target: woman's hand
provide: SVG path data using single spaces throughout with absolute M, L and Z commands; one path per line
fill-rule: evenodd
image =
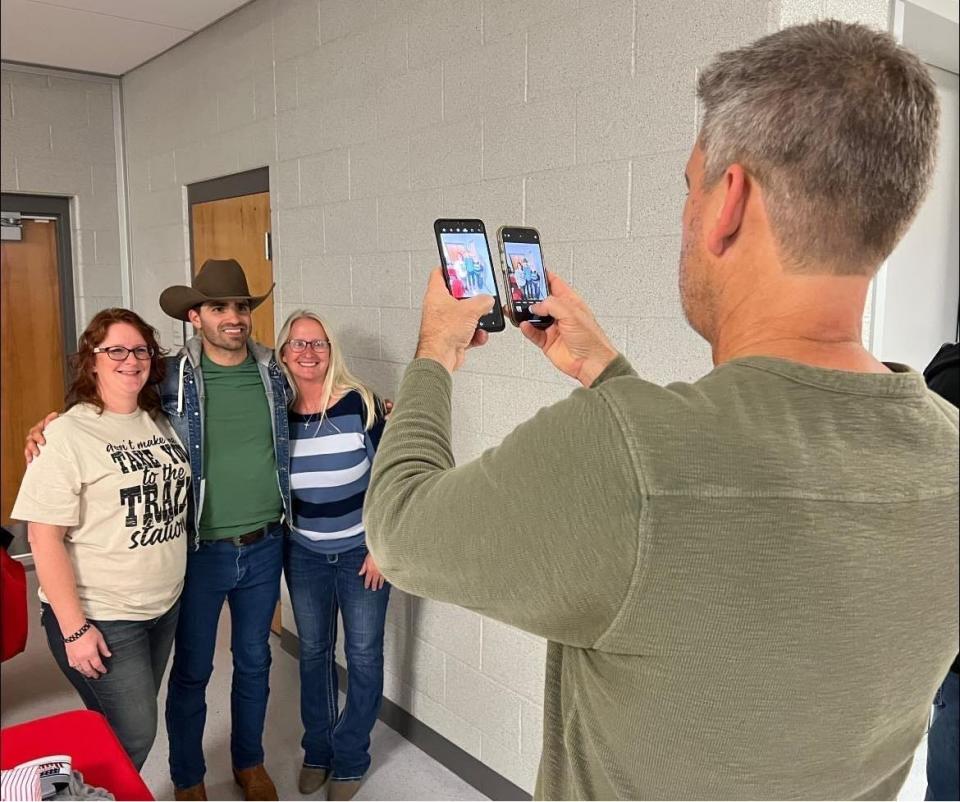
M 28 536 L 40 586 L 48 600 L 63 637 L 70 637 L 88 622 L 79 600 L 73 566 L 64 544 L 67 527 L 30 521 L 28 525 Z M 100 631 L 92 624 L 77 640 L 64 644 L 68 665 L 90 679 L 96 679 L 107 671 L 100 656 L 110 657 L 111 653 Z
M 112 655 L 101 633 L 95 626 L 91 625 L 89 630 L 76 641 L 64 644 L 69 665 L 89 679 L 97 679 L 103 674 L 107 673 L 107 669 L 102 661 L 101 656 L 108 657 Z
M 376 591 L 381 589 L 386 581 L 384 576 L 380 572 L 372 556 L 368 553 L 358 573 L 359 575 L 364 577 L 364 588 L 370 590 Z

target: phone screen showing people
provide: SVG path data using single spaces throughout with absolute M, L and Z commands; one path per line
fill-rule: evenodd
M 534 315 L 530 310 L 531 306 L 545 299 L 548 294 L 547 279 L 537 230 L 531 228 L 503 227 L 500 231 L 498 237 L 504 264 L 505 291 L 507 295 L 511 316 L 515 323 L 528 321 L 541 328 L 545 328 L 553 322 L 551 317 Z
M 501 331 L 504 327 L 499 295 L 493 270 L 492 260 L 482 220 L 451 220 L 444 219 L 435 221 L 435 231 L 443 265 L 444 279 L 451 294 L 459 300 L 485 294 L 495 297 L 495 304 L 491 313 L 480 318 L 478 328 L 488 331 Z

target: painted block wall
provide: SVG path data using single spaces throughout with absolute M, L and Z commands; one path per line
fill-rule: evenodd
M 186 184 L 266 164 L 271 176 L 278 323 L 298 305 L 319 311 L 335 326 L 353 369 L 383 394 L 392 395 L 416 345 L 420 300 L 428 271 L 438 263 L 431 222 L 438 216 L 481 216 L 491 232 L 504 222 L 539 227 L 547 266 L 574 284 L 641 375 L 658 382 L 693 379 L 710 369 L 709 349 L 684 322 L 676 285 L 684 164 L 697 129 L 696 72 L 713 54 L 799 20 L 837 12 L 837 3 L 745 0 L 688 4 L 654 0 L 258 0 L 123 79 L 134 303 L 169 339 L 174 329 L 156 305 L 160 290 L 189 277 Z M 544 642 L 469 611 L 393 593 L 386 643 L 386 696 L 515 783 L 532 790 L 541 742 Z M 471 460 L 544 405 L 566 396 L 572 388 L 510 327 L 469 358 L 454 380 L 455 453 L 459 461 Z M 879 17 L 879 3 L 864 1 L 849 13 Z M 295 629 L 285 597 L 284 624 Z
M 0 71 L 0 105 L 2 109 L 2 147 L 0 153 L 2 191 L 70 197 L 71 210 L 75 315 L 79 332 L 98 310 L 123 303 L 122 254 L 118 189 L 114 86 L 117 80 L 77 75 L 53 75 L 22 68 L 5 68 Z M 69 351 L 75 350 L 76 342 L 67 344 Z

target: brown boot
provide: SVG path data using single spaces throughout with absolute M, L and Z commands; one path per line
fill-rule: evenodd
M 184 789 L 178 788 L 174 788 L 174 798 L 179 802 L 193 802 L 197 801 L 206 802 L 207 796 L 204 783 L 202 782 Z
M 239 770 L 233 769 L 234 778 L 237 784 L 241 786 L 246 800 L 251 801 L 273 801 L 278 800 L 278 793 L 272 780 L 264 768 L 263 763 L 251 768 Z
M 352 800 L 362 784 L 362 780 L 342 780 L 330 779 L 328 786 L 328 800 L 336 800 L 339 802 L 345 802 L 348 800 Z

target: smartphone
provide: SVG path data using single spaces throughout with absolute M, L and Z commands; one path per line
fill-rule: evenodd
M 480 318 L 477 328 L 489 332 L 503 331 L 505 327 L 500 298 L 493 269 L 493 264 L 483 222 L 477 219 L 439 219 L 433 224 L 442 263 L 444 280 L 449 291 L 455 298 L 460 299 L 486 294 L 494 297 L 495 303 L 491 312 Z
M 536 315 L 530 311 L 530 307 L 548 296 L 547 274 L 543 262 L 539 233 L 535 228 L 503 226 L 496 232 L 501 259 L 508 312 L 515 325 L 528 321 L 538 328 L 545 329 L 554 323 L 553 317 Z

